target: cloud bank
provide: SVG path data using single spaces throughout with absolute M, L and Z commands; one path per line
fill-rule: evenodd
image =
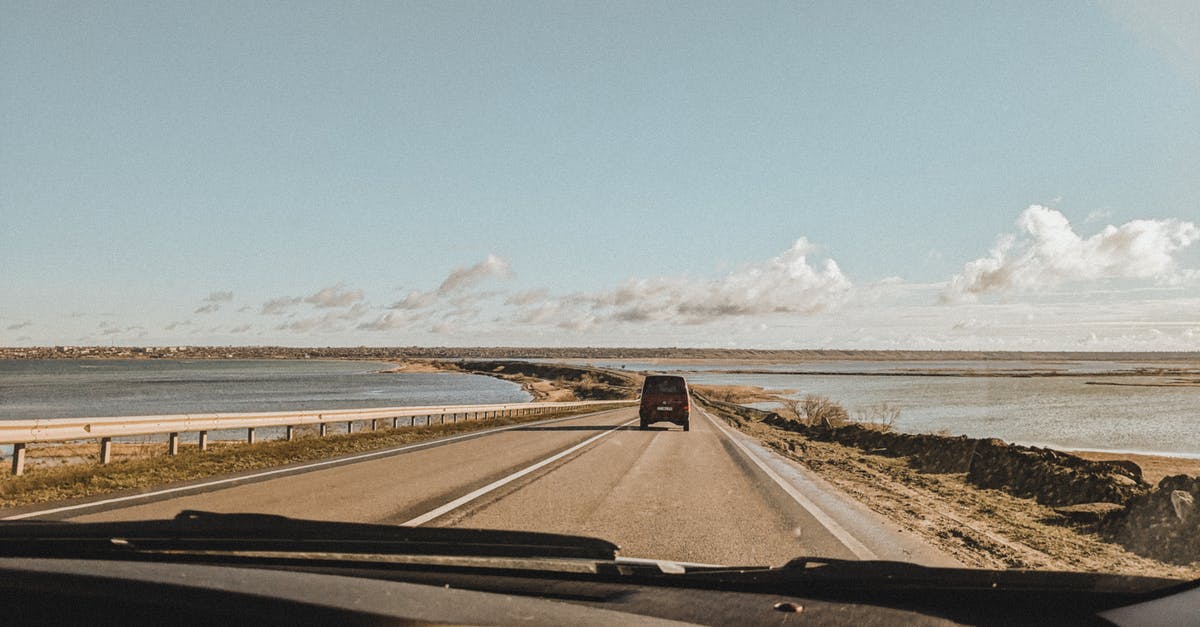
M 1021 234 L 1001 236 L 988 256 L 968 262 L 961 273 L 955 275 L 942 295 L 943 300 L 951 302 L 971 301 L 984 294 L 1012 291 L 1036 291 L 1071 282 L 1111 279 L 1139 279 L 1165 282 L 1177 278 L 1175 254 L 1200 239 L 1200 228 L 1194 223 L 1175 219 L 1159 220 L 1134 220 L 1117 227 L 1110 224 L 1100 232 L 1085 239 L 1075 233 L 1067 219 L 1059 211 L 1039 205 L 1032 205 L 1023 212 L 1017 221 Z
M 802 236 L 785 252 L 764 262 L 751 265 L 714 280 L 696 280 L 685 278 L 634 279 L 615 290 L 591 298 L 596 309 L 615 321 L 630 322 L 665 320 L 690 324 L 697 324 L 727 317 L 770 314 L 810 314 L 834 308 L 843 303 L 853 286 L 832 258 L 818 265 L 810 264 L 808 258 L 817 248 Z

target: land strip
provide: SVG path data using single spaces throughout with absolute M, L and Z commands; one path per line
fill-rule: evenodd
M 534 359 L 549 360 L 572 359 L 634 360 L 647 362 L 716 361 L 759 362 L 858 361 L 1036 361 L 1043 362 L 1068 361 L 1177 362 L 1200 367 L 1200 352 L 1104 352 L 952 351 L 832 350 L 789 350 L 704 348 L 538 347 L 294 347 L 272 346 L 36 346 L 32 347 L 0 347 L 0 359 L 143 359 L 166 358 L 205 359 L 342 359 L 387 361 L 407 359 Z

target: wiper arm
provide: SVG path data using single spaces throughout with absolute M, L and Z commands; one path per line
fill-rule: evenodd
M 529 557 L 610 560 L 615 558 L 619 547 L 611 542 L 589 537 L 531 532 L 400 526 L 319 521 L 260 514 L 226 514 L 185 510 L 172 519 L 123 522 L 87 523 L 26 521 L 0 523 L 0 556 L 56 556 L 109 555 L 150 551 L 273 551 L 293 553 L 354 553 L 491 557 Z

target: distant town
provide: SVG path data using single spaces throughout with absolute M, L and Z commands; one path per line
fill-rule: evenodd
M 666 347 L 660 348 L 546 347 L 321 347 L 247 346 L 78 346 L 60 345 L 35 347 L 0 347 L 0 359 L 344 359 L 367 360 L 440 359 L 576 359 L 655 360 L 659 359 L 794 362 L 839 360 L 862 360 L 877 361 L 1016 360 L 1173 361 L 1192 362 L 1200 360 L 1200 352 L 1064 352 L 828 350 L 793 350 Z

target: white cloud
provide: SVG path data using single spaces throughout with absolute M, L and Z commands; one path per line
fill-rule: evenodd
M 440 334 L 444 335 L 449 334 L 455 334 L 461 330 L 459 326 L 453 323 L 444 321 L 433 324 L 430 328 L 429 331 L 436 334 Z
M 385 331 L 403 328 L 410 328 L 415 322 L 413 318 L 394 312 L 388 312 L 369 322 L 365 322 L 356 326 L 359 330 L 379 331 Z
M 791 314 L 809 314 L 835 308 L 845 301 L 853 286 L 831 258 L 817 266 L 809 263 L 808 257 L 817 248 L 802 237 L 783 253 L 764 262 L 747 266 L 718 279 L 704 281 L 686 278 L 632 279 L 618 289 L 592 296 L 594 309 L 610 319 L 625 322 L 640 322 L 666 320 L 691 324 L 703 323 L 722 318 L 782 313 Z
M 219 311 L 223 302 L 230 302 L 233 298 L 233 293 L 230 291 L 213 291 L 201 302 L 206 303 L 195 309 L 193 313 L 200 314 L 210 314 Z
M 390 304 L 388 309 L 410 311 L 431 308 L 446 302 L 460 309 L 473 307 L 476 303 L 488 297 L 495 296 L 496 292 L 462 293 L 468 289 L 489 278 L 507 279 L 513 275 L 508 261 L 490 253 L 486 259 L 471 266 L 457 268 L 448 275 L 434 291 L 411 290 L 400 300 Z
M 1002 235 L 987 256 L 967 263 L 962 272 L 954 277 L 942 295 L 945 301 L 970 301 L 983 294 L 1016 290 L 1036 291 L 1068 282 L 1110 279 L 1138 279 L 1162 282 L 1178 279 L 1174 254 L 1200 239 L 1200 227 L 1193 223 L 1179 220 L 1133 220 L 1118 227 L 1110 225 L 1097 234 L 1085 239 L 1076 234 L 1067 219 L 1058 211 L 1039 205 L 1032 205 L 1022 213 L 1017 222 L 1022 235 Z
M 260 313 L 264 315 L 280 315 L 287 312 L 303 301 L 298 297 L 280 297 L 268 301 L 263 304 L 261 308 Z
M 546 298 L 548 292 L 544 289 L 535 289 L 515 293 L 509 296 L 504 302 L 508 305 L 526 306 L 541 302 Z
M 1142 43 L 1160 54 L 1184 76 L 1200 86 L 1200 4 L 1193 0 L 1105 0 L 1103 4 L 1113 19 L 1135 34 Z
M 336 285 L 324 288 L 315 293 L 304 298 L 304 302 L 312 304 L 319 308 L 345 307 L 363 301 L 364 295 L 363 290 L 347 290 L 342 282 Z
M 476 284 L 487 278 L 496 278 L 505 279 L 513 276 L 509 261 L 490 253 L 485 260 L 469 267 L 457 268 L 442 282 L 437 291 L 441 296 Z
M 407 310 L 413 310 L 426 308 L 431 306 L 437 302 L 437 294 L 430 292 L 423 292 L 419 290 L 412 290 L 402 299 L 389 306 L 390 309 Z
M 345 323 L 359 319 L 365 315 L 369 309 L 367 305 L 359 303 L 343 311 L 331 311 L 321 315 L 298 319 L 279 325 L 276 329 L 302 333 L 313 332 L 331 332 L 342 331 L 346 327 Z

